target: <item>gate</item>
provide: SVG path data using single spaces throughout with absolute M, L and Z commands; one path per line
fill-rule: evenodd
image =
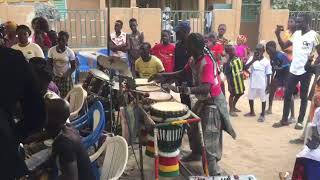
M 70 36 L 69 42 L 69 46 L 73 48 L 99 47 L 105 47 L 107 42 L 107 37 L 106 32 L 107 34 L 106 16 L 105 11 L 101 10 L 60 10 L 59 15 L 54 19 L 49 19 L 50 27 L 57 32 L 62 31 L 67 31 Z
M 175 10 L 173 11 L 162 11 L 162 30 L 168 30 L 172 32 L 173 40 L 174 41 L 175 41 L 173 29 L 181 22 L 183 21 L 187 21 L 190 23 L 191 31 L 192 32 L 200 33 L 203 34 L 205 29 L 205 17 L 206 13 L 209 13 L 209 11 L 187 11 Z
M 297 17 L 298 15 L 298 14 L 302 13 L 306 13 L 310 15 L 311 19 L 310 29 L 311 28 L 313 30 L 320 32 L 320 11 L 290 11 L 290 17 Z
M 246 35 L 248 38 L 248 44 L 251 49 L 253 49 L 256 45 L 258 43 L 259 35 L 260 15 L 261 0 L 243 0 L 241 11 L 241 19 L 240 30 L 240 34 Z

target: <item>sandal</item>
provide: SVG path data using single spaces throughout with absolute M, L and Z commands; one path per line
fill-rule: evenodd
M 277 128 L 284 127 L 285 126 L 289 126 L 289 123 L 281 120 L 280 122 L 274 123 L 272 127 Z

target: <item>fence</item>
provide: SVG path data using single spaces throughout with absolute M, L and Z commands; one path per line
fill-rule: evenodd
M 320 11 L 290 11 L 290 17 L 294 16 L 295 17 L 299 16 L 297 15 L 301 13 L 306 13 L 310 15 L 311 19 L 311 25 L 310 23 L 311 29 L 312 29 L 319 32 L 320 30 Z
M 177 26 L 179 22 L 186 21 L 188 21 L 190 23 L 191 31 L 194 32 L 200 33 L 204 33 L 205 29 L 205 18 L 207 13 L 209 13 L 209 11 L 162 11 L 162 30 L 168 30 L 172 32 L 173 32 L 174 27 L 176 27 Z
M 106 15 L 105 11 L 101 10 L 61 10 L 56 18 L 57 19 L 50 19 L 49 21 L 51 28 L 58 32 L 63 30 L 68 32 L 70 36 L 69 42 L 69 46 L 73 48 L 97 47 L 102 47 L 106 46 L 107 41 L 107 37 L 106 33 L 107 33 Z

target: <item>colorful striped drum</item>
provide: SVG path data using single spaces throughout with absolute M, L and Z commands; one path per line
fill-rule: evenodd
M 171 153 L 159 152 L 159 175 L 163 177 L 175 177 L 180 175 L 179 170 L 179 163 L 178 158 L 180 151 L 178 150 L 176 151 Z

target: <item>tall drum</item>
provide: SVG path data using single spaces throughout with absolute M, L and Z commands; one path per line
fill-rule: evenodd
M 179 149 L 181 145 L 183 136 L 185 131 L 184 125 L 168 125 L 166 126 L 162 126 L 158 127 L 158 134 L 157 138 L 159 153 L 159 172 L 160 176 L 167 177 L 174 177 L 179 176 L 179 166 L 178 157 L 180 153 Z M 153 119 L 159 122 L 165 122 L 177 120 L 182 120 L 186 119 L 190 116 L 188 107 L 186 105 L 176 102 L 159 102 L 151 105 L 150 113 Z

